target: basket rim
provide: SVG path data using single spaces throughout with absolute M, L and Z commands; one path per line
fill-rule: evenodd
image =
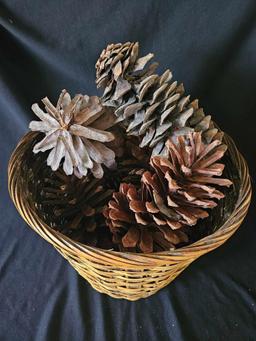
M 214 232 L 188 245 L 173 250 L 148 253 L 143 253 L 123 252 L 106 249 L 102 249 L 98 247 L 89 246 L 76 241 L 53 229 L 49 226 L 41 219 L 36 214 L 36 219 L 34 214 L 32 219 L 36 226 L 27 218 L 21 207 L 24 202 L 23 198 L 18 203 L 16 195 L 17 184 L 13 184 L 13 179 L 12 175 L 16 159 L 16 155 L 22 145 L 29 139 L 36 137 L 40 133 L 31 132 L 27 132 L 20 140 L 10 157 L 8 168 L 8 187 L 9 193 L 18 211 L 28 225 L 37 232 L 45 239 L 51 243 L 55 248 L 60 249 L 72 248 L 75 253 L 84 254 L 97 254 L 100 256 L 112 256 L 116 259 L 123 260 L 140 262 L 144 263 L 154 259 L 159 261 L 162 257 L 164 261 L 169 257 L 179 257 L 183 258 L 184 254 L 188 255 L 190 253 L 199 252 L 202 254 L 212 250 L 217 247 L 213 244 L 222 237 L 226 230 L 231 236 L 239 226 L 246 215 L 250 204 L 252 191 L 250 178 L 247 163 L 237 148 L 233 140 L 228 134 L 224 133 L 224 141 L 234 153 L 233 157 L 237 159 L 240 166 L 239 171 L 241 182 L 237 200 L 234 209 L 226 221 Z M 233 221 L 239 213 L 241 216 L 239 222 L 232 226 Z M 221 244 L 227 239 L 226 238 Z

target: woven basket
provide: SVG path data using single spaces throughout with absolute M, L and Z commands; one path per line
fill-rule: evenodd
M 28 200 L 24 194 L 28 191 L 28 177 L 21 178 L 20 171 L 28 155 L 28 151 L 37 134 L 30 132 L 24 136 L 16 148 L 11 157 L 8 170 L 10 195 L 19 212 L 29 226 L 55 247 L 83 277 L 98 291 L 109 295 L 115 298 L 123 298 L 132 301 L 150 296 L 168 284 L 178 276 L 189 264 L 202 255 L 216 248 L 225 242 L 240 226 L 247 212 L 251 197 L 251 184 L 247 165 L 244 159 L 237 149 L 231 138 L 226 135 L 224 141 L 228 146 L 227 156 L 232 169 L 236 170 L 236 180 L 232 179 L 234 183 L 234 191 L 230 198 L 233 199 L 232 210 L 225 215 L 225 209 L 227 205 L 227 199 L 223 200 L 222 208 L 218 211 L 217 228 L 213 233 L 189 245 L 173 251 L 144 254 L 125 253 L 106 250 L 87 246 L 75 241 L 52 229 L 39 217 L 32 202 Z

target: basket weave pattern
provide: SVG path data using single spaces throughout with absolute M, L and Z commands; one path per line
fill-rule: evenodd
M 201 239 L 194 243 L 176 250 L 172 251 L 149 254 L 138 254 L 110 251 L 84 245 L 72 240 L 60 233 L 52 229 L 39 218 L 33 206 L 24 197 L 24 182 L 20 181 L 19 169 L 24 161 L 24 153 L 27 149 L 29 144 L 35 135 L 35 133 L 28 133 L 23 138 L 18 145 L 13 153 L 9 163 L 8 175 L 9 177 L 9 191 L 12 199 L 19 212 L 28 225 L 56 248 L 69 262 L 78 272 L 84 278 L 98 291 L 109 295 L 115 298 L 122 298 L 133 301 L 142 298 L 150 296 L 168 284 L 178 276 L 189 264 L 202 255 L 213 250 L 225 242 L 236 230 L 241 224 L 247 212 L 250 203 L 251 195 L 251 184 L 247 165 L 244 159 L 237 149 L 231 138 L 225 135 L 225 142 L 228 146 L 232 161 L 238 170 L 239 180 L 238 197 L 233 210 L 226 221 L 212 234 Z

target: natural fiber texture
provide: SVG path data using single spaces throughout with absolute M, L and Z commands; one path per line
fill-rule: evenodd
M 221 245 L 233 234 L 243 221 L 248 209 L 251 197 L 251 184 L 246 162 L 236 148 L 232 139 L 225 135 L 224 141 L 228 147 L 225 162 L 226 166 L 225 173 L 234 183 L 233 190 L 228 192 L 226 196 L 218 207 L 214 209 L 208 222 L 212 227 L 211 234 L 189 245 L 173 251 L 141 254 L 110 251 L 87 246 L 70 239 L 46 225 L 36 212 L 33 201 L 27 199 L 28 184 L 31 179 L 27 176 L 21 177 L 21 171 L 24 163 L 29 162 L 29 152 L 33 146 L 34 140 L 37 134 L 32 132 L 25 135 L 15 150 L 10 160 L 8 172 L 9 180 L 9 192 L 18 210 L 23 218 L 34 230 L 55 247 L 86 280 L 98 291 L 116 298 L 122 298 L 133 300 L 149 296 L 168 284 L 192 262 L 197 258 Z

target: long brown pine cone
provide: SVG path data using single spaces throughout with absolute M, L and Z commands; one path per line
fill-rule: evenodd
M 195 225 L 199 219 L 206 218 L 209 214 L 206 210 L 217 206 L 216 200 L 221 200 L 225 196 L 215 186 L 229 186 L 233 183 L 227 179 L 219 178 L 222 174 L 225 165 L 217 162 L 224 154 L 227 148 L 218 139 L 209 144 L 205 144 L 202 140 L 202 133 L 192 133 L 187 136 L 179 136 L 177 145 L 168 139 L 167 146 L 169 157 L 155 156 L 151 158 L 152 170 L 143 173 L 141 187 L 137 188 L 131 184 L 121 184 L 119 192 L 115 192 L 107 207 L 104 211 L 107 223 L 113 235 L 113 242 L 117 244 L 120 250 L 150 252 L 158 250 L 167 250 L 188 241 L 183 227 Z
M 152 52 L 144 57 L 139 58 L 139 47 L 138 43 L 132 43 L 128 42 L 123 44 L 114 44 L 108 45 L 106 49 L 102 51 L 99 59 L 96 64 L 96 82 L 98 87 L 106 87 L 101 100 L 107 105 L 116 108 L 115 113 L 117 117 L 117 121 L 123 121 L 128 134 L 143 137 L 140 147 L 148 146 L 153 149 L 152 155 L 166 154 L 165 143 L 168 137 L 182 135 L 195 131 L 202 131 L 205 142 L 209 143 L 214 139 L 222 140 L 222 133 L 214 126 L 210 115 L 205 116 L 203 109 L 198 107 L 198 100 L 190 101 L 190 96 L 185 96 L 183 84 L 178 85 L 176 81 L 172 81 L 172 73 L 167 69 L 162 75 L 154 74 L 158 63 L 152 63 L 147 68 L 147 64 L 153 57 Z

